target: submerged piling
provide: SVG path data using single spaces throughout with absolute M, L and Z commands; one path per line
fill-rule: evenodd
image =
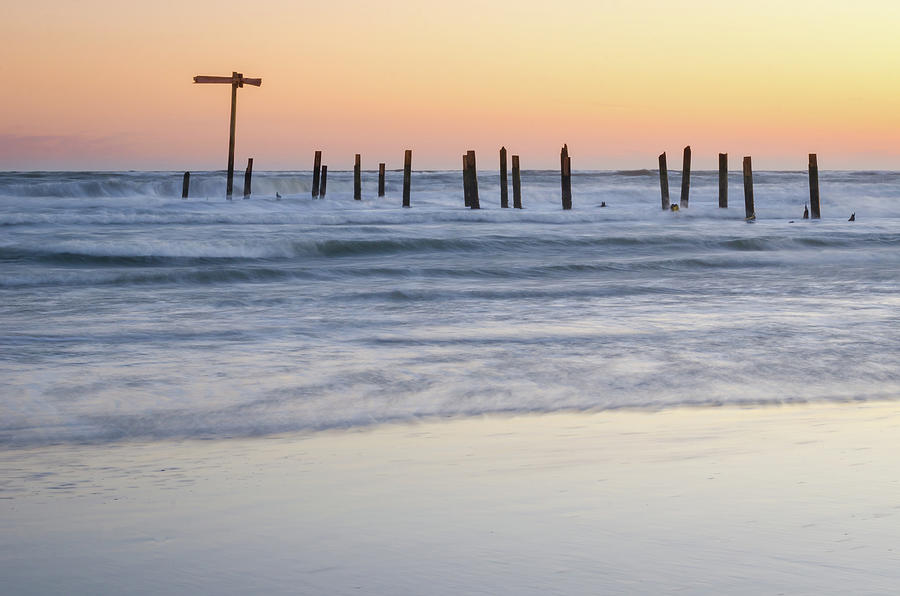
M 361 154 L 355 154 L 354 173 L 354 200 L 361 200 Z
M 248 164 L 244 176 L 243 196 L 245 199 L 251 195 L 251 185 L 253 165 L 253 158 L 248 158 Z
M 681 188 L 680 207 L 683 208 L 687 208 L 689 203 L 690 171 L 691 171 L 691 149 L 689 145 L 684 148 Z
M 313 198 L 317 198 L 319 195 L 319 187 L 320 175 L 322 152 L 317 150 L 314 154 L 314 158 L 313 177 L 311 193 Z
M 750 155 L 743 158 L 743 177 L 744 187 L 745 209 L 745 216 L 747 221 L 751 221 L 755 220 L 755 211 L 753 191 L 752 168 Z
M 670 202 L 667 169 L 667 164 L 666 153 L 664 152 L 659 155 L 659 171 L 661 194 L 661 204 L 662 210 L 666 211 L 670 209 Z
M 411 172 L 412 150 L 405 150 L 404 161 L 403 188 L 403 199 L 402 207 L 410 208 Z
M 183 199 L 187 199 L 189 195 L 190 177 L 190 172 L 184 172 L 183 178 L 182 197 Z
M 719 191 L 718 200 L 719 208 L 728 208 L 728 178 L 727 153 L 718 153 L 719 165 Z
M 571 180 L 571 162 L 566 143 L 560 153 L 561 165 L 561 198 L 563 210 L 570 210 L 572 207 Z
M 319 190 L 319 197 L 324 198 L 326 194 L 327 172 L 327 165 L 322 165 L 321 170 L 321 176 Z
M 479 198 L 477 176 L 476 155 L 474 150 L 468 150 L 466 157 L 466 163 L 468 175 L 469 189 L 469 207 L 472 209 L 480 209 L 480 202 Z
M 512 174 L 513 196 L 513 206 L 517 209 L 522 209 L 521 194 L 520 165 L 520 160 L 518 155 L 513 155 L 511 159 L 512 161 Z
M 464 193 L 464 203 L 465 207 L 470 207 L 471 201 L 471 195 L 469 179 L 467 154 L 463 154 L 462 157 L 463 189 Z
M 378 193 L 378 197 L 385 197 L 385 163 L 379 163 Z
M 500 152 L 500 198 L 501 208 L 509 208 L 508 197 L 508 187 L 507 164 L 507 151 L 505 147 L 501 147 Z
M 810 203 L 811 217 L 818 220 L 821 216 L 820 209 L 820 202 L 818 178 L 817 155 L 815 154 L 809 154 L 809 175 Z

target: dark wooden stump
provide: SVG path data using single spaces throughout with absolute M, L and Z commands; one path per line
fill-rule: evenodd
M 189 194 L 190 180 L 190 172 L 185 172 L 183 176 L 183 180 L 182 197 L 184 199 L 188 198 Z
M 385 163 L 380 163 L 379 166 L 378 191 L 378 197 L 385 197 Z
M 361 200 L 361 155 L 356 153 L 355 157 L 354 172 L 354 200 Z
M 743 177 L 744 187 L 745 209 L 745 216 L 747 221 L 751 221 L 755 219 L 755 211 L 753 189 L 751 157 L 746 155 L 743 159 Z
M 469 183 L 469 205 L 471 209 L 480 209 L 480 204 L 477 179 L 476 155 L 474 150 L 469 150 L 466 157 L 467 161 L 467 167 Z
M 403 188 L 403 207 L 410 208 L 411 174 L 411 170 L 412 150 L 405 150 L 404 161 Z
M 313 177 L 311 193 L 313 198 L 317 198 L 320 193 L 319 188 L 322 151 L 315 151 L 314 156 L 314 160 Z
M 728 208 L 728 160 L 727 153 L 719 153 L 719 191 L 718 202 L 720 208 Z
M 321 165 L 321 175 L 319 189 L 319 197 L 324 198 L 326 194 L 327 172 L 327 165 Z
M 566 144 L 561 151 L 561 198 L 563 210 L 570 210 L 572 207 L 571 182 L 571 162 Z
M 666 153 L 664 152 L 659 155 L 659 172 L 661 192 L 661 202 L 662 210 L 669 210 L 670 206 L 669 187 L 668 183 L 667 164 Z
M 464 204 L 467 208 L 471 206 L 471 191 L 469 177 L 468 161 L 467 154 L 462 154 L 462 161 L 463 184 L 464 196 Z
M 253 171 L 253 158 L 249 158 L 247 167 L 245 171 L 244 177 L 243 196 L 245 199 L 251 195 L 252 169 Z
M 687 208 L 689 203 L 690 172 L 691 168 L 691 150 L 690 146 L 684 147 L 681 191 L 680 204 L 680 208 Z
M 512 173 L 513 195 L 513 206 L 517 209 L 522 209 L 521 194 L 520 163 L 519 155 L 512 155 Z
M 500 198 L 501 208 L 509 208 L 508 195 L 507 157 L 507 152 L 505 147 L 501 147 L 500 154 Z
M 818 220 L 821 216 L 820 209 L 820 202 L 818 176 L 817 158 L 817 154 L 809 154 L 809 177 L 810 199 L 810 205 L 811 217 Z

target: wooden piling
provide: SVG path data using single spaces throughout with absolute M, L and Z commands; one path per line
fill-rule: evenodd
M 462 154 L 462 161 L 463 184 L 464 196 L 464 204 L 466 207 L 470 207 L 471 201 L 471 193 L 469 177 L 468 161 L 467 154 Z
M 311 193 L 313 198 L 317 198 L 319 195 L 320 176 L 322 151 L 315 151 L 314 156 L 314 160 L 313 177 Z
M 385 197 L 385 163 L 380 163 L 379 166 L 378 191 L 378 197 Z
M 324 198 L 326 194 L 327 172 L 327 165 L 321 165 L 321 175 L 319 189 L 319 197 Z
M 659 172 L 661 192 L 661 202 L 662 210 L 666 211 L 670 209 L 670 202 L 667 169 L 667 164 L 666 153 L 664 152 L 659 155 Z
M 227 172 L 226 199 L 232 200 L 233 188 L 234 158 L 235 135 L 236 113 L 236 100 L 238 87 L 243 85 L 239 82 L 243 77 L 242 73 L 232 72 L 231 97 L 230 130 L 229 137 L 229 148 Z
M 509 208 L 508 197 L 508 187 L 507 164 L 507 151 L 505 147 L 501 147 L 500 152 L 500 196 L 501 208 Z
M 253 168 L 253 158 L 248 158 L 248 164 L 244 176 L 243 196 L 245 199 L 251 195 L 252 170 Z
M 744 187 L 745 209 L 745 216 L 747 221 L 751 221 L 755 220 L 755 211 L 753 191 L 752 168 L 750 155 L 743 158 L 743 177 Z
M 190 177 L 190 172 L 184 172 L 183 180 L 182 197 L 183 199 L 187 199 L 189 195 Z
M 571 161 L 568 152 L 567 145 L 564 145 L 561 151 L 561 197 L 563 210 L 570 210 L 572 207 L 571 182 Z
M 719 191 L 718 202 L 720 208 L 728 208 L 728 163 L 727 153 L 718 153 L 719 163 Z
M 411 176 L 411 170 L 412 150 L 405 150 L 404 161 L 403 188 L 403 201 L 402 206 L 406 208 L 410 207 Z
M 469 184 L 469 191 L 470 195 L 469 205 L 471 209 L 480 209 L 480 202 L 479 198 L 477 178 L 476 155 L 474 150 L 469 150 L 467 153 L 467 165 Z
M 809 177 L 810 199 L 811 217 L 818 220 L 821 216 L 820 209 L 820 202 L 818 176 L 817 158 L 817 154 L 809 154 Z
M 361 200 L 361 154 L 355 154 L 354 173 L 354 200 Z
M 520 165 L 520 160 L 518 155 L 512 155 L 512 174 L 513 196 L 513 206 L 517 209 L 522 209 L 521 194 Z
M 691 171 L 691 149 L 689 145 L 684 148 L 683 159 L 682 178 L 680 204 L 680 208 L 687 208 L 689 203 L 690 169 Z

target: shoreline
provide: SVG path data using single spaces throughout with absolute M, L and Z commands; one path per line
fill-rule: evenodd
M 899 469 L 894 463 L 900 428 L 900 402 L 674 408 L 650 411 L 616 410 L 459 418 L 255 438 L 167 441 L 37 447 L 0 453 L 0 571 L 15 593 L 244 593 L 417 594 L 660 593 L 887 593 L 900 582 Z

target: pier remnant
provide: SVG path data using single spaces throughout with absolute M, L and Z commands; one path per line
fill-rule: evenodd
M 378 193 L 378 197 L 385 197 L 385 163 L 379 163 Z
M 262 78 L 245 78 L 242 73 L 233 72 L 231 77 L 198 75 L 193 78 L 195 84 L 231 84 L 231 102 L 230 125 L 226 193 L 226 198 L 230 200 L 232 196 L 233 192 L 234 154 L 235 139 L 236 105 L 237 89 L 242 88 L 244 84 L 260 87 L 262 82 Z
M 661 204 L 662 210 L 666 211 L 670 209 L 670 203 L 668 179 L 666 153 L 664 152 L 659 155 L 659 171 L 661 194 Z
M 811 219 L 821 219 L 820 206 L 820 201 L 818 177 L 817 155 L 812 152 L 809 156 L 809 181 L 810 197 Z
M 565 143 L 560 153 L 561 167 L 561 198 L 563 210 L 570 210 L 572 207 L 571 180 L 571 161 L 568 153 L 568 149 Z
M 319 197 L 324 198 L 326 194 L 327 172 L 327 165 L 322 165 L 321 170 L 321 175 L 319 189 Z
M 479 198 L 477 178 L 476 155 L 474 150 L 468 150 L 466 156 L 466 168 L 468 175 L 469 201 L 469 207 L 472 209 L 480 209 L 480 202 Z
M 311 192 L 312 198 L 316 198 L 320 195 L 319 188 L 321 165 L 322 152 L 317 150 L 314 154 L 314 159 L 313 176 Z
M 513 206 L 517 209 L 522 209 L 521 194 L 520 163 L 519 155 L 514 155 L 511 157 L 512 163 L 512 174 L 513 196 Z
M 462 157 L 463 188 L 464 194 L 464 203 L 465 207 L 470 207 L 471 200 L 470 191 L 469 177 L 468 170 L 468 163 L 467 154 L 463 154 Z
M 719 208 L 728 208 L 728 158 L 727 153 L 719 153 L 719 191 L 718 200 Z
M 403 201 L 402 206 L 408 208 L 410 207 L 411 176 L 411 170 L 412 150 L 405 150 L 404 161 L 403 188 Z
M 752 168 L 750 155 L 743 158 L 743 177 L 744 187 L 745 209 L 745 217 L 747 221 L 751 221 L 755 220 L 755 211 L 753 191 Z
M 248 163 L 244 175 L 243 196 L 245 199 L 251 195 L 251 187 L 253 164 L 253 158 L 248 158 Z
M 189 195 L 190 177 L 190 172 L 184 172 L 183 178 L 182 197 L 183 199 L 187 199 Z
M 680 205 L 681 208 L 687 208 L 689 203 L 690 172 L 691 170 L 691 150 L 690 146 L 685 146 L 683 154 L 683 162 L 681 188 Z
M 500 198 L 501 208 L 509 208 L 508 195 L 507 157 L 507 151 L 505 147 L 501 147 L 500 152 Z
M 355 154 L 354 173 L 354 200 L 361 200 L 361 154 Z

